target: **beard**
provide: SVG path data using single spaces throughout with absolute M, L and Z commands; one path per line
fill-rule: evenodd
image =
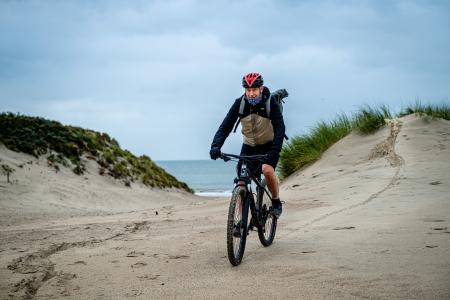
M 261 93 L 259 96 L 252 98 L 247 97 L 248 102 L 253 106 L 257 105 L 260 101 L 261 103 L 262 97 Z

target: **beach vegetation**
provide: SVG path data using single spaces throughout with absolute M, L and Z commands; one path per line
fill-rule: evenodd
M 1 167 L 1 171 L 3 175 L 7 177 L 7 183 L 10 183 L 10 176 L 15 170 L 15 169 L 6 164 L 2 164 Z
M 368 106 L 361 107 L 357 113 L 353 116 L 352 121 L 352 128 L 360 133 L 365 134 L 370 134 L 375 132 L 386 124 L 386 119 L 391 119 L 392 115 L 388 107 L 384 105 L 376 107 L 372 107 Z
M 381 105 L 377 107 L 363 106 L 354 115 L 348 116 L 343 113 L 339 114 L 331 121 L 321 121 L 314 126 L 308 133 L 293 137 L 284 145 L 280 154 L 280 164 L 279 173 L 283 179 L 298 170 L 305 167 L 318 160 L 327 149 L 353 131 L 359 134 L 371 134 L 375 132 L 386 124 L 386 119 L 393 118 L 387 106 Z
M 302 167 L 306 166 L 320 158 L 321 154 L 333 144 L 351 132 L 352 128 L 352 122 L 346 115 L 341 114 L 334 120 L 330 122 L 322 121 L 312 128 L 309 134 L 306 134 L 292 137 L 283 148 L 280 154 L 280 171 L 282 177 L 286 177 Z
M 71 168 L 74 173 L 78 175 L 84 174 L 86 170 L 85 163 L 86 159 L 93 159 L 97 161 L 100 174 L 108 175 L 123 181 L 125 185 L 130 186 L 130 182 L 139 181 L 151 187 L 168 188 L 178 188 L 193 192 L 185 183 L 180 181 L 153 162 L 148 156 L 137 157 L 127 150 L 122 149 L 116 139 L 112 138 L 106 133 L 102 133 L 74 126 L 64 125 L 56 121 L 49 120 L 39 117 L 34 117 L 11 113 L 0 113 L 0 142 L 11 150 L 28 154 L 38 157 L 47 154 L 47 163 L 58 171 L 61 166 Z
M 412 105 L 410 105 L 403 109 L 398 115 L 400 117 L 416 113 L 422 116 L 426 115 L 432 118 L 441 118 L 446 120 L 450 120 L 450 103 L 435 104 L 437 105 L 427 104 L 423 104 L 419 101 L 417 101 Z

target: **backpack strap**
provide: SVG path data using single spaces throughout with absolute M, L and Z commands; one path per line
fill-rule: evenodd
M 241 101 L 239 109 L 239 116 L 243 115 L 244 110 L 245 106 L 245 96 L 243 95 L 241 99 Z
M 271 94 L 269 98 L 266 102 L 266 109 L 267 117 L 270 118 L 271 106 L 272 96 Z
M 233 133 L 235 133 L 240 122 L 241 118 L 241 117 L 243 114 L 245 106 L 245 95 L 243 95 L 241 99 L 241 101 L 239 109 L 239 117 L 238 121 L 237 121 L 233 131 Z
M 270 107 L 272 99 L 272 94 L 271 94 L 268 100 L 267 102 L 266 100 L 266 111 L 268 118 L 270 118 L 271 106 Z M 287 140 L 289 140 L 288 136 L 285 133 L 284 138 Z M 283 103 L 284 102 L 282 98 L 279 101 Z M 282 106 L 280 105 L 281 113 L 282 111 Z M 287 97 L 287 91 L 286 94 L 284 97 Z

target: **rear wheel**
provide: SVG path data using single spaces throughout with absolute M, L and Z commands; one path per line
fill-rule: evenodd
M 272 204 L 271 199 L 264 190 L 265 189 L 258 188 L 257 197 L 257 204 L 260 211 L 261 219 L 260 226 L 258 226 L 258 234 L 261 244 L 266 247 L 271 245 L 274 239 L 277 225 L 277 218 L 270 212 L 270 208 Z M 261 185 L 265 188 L 267 183 L 263 180 Z
M 248 204 L 245 200 L 246 190 L 243 186 L 237 186 L 233 191 L 229 207 L 227 227 L 227 243 L 228 257 L 230 262 L 234 267 L 240 264 L 244 253 L 248 229 L 247 227 L 248 213 Z

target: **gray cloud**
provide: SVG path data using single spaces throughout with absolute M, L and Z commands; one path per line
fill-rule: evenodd
M 330 118 L 340 111 L 351 112 L 364 103 L 385 103 L 396 109 L 419 98 L 425 101 L 449 101 L 450 77 L 450 3 L 441 1 L 180 1 L 4 1 L 0 2 L 0 109 L 42 116 L 109 133 L 120 141 L 123 146 L 138 154 L 146 153 L 155 159 L 206 158 L 212 137 L 233 100 L 241 94 L 240 82 L 243 74 L 253 70 L 262 72 L 270 89 L 287 88 L 291 95 L 284 111 L 289 134 L 306 132 L 317 120 Z M 235 134 L 226 146 L 231 151 L 239 151 L 240 136 Z

